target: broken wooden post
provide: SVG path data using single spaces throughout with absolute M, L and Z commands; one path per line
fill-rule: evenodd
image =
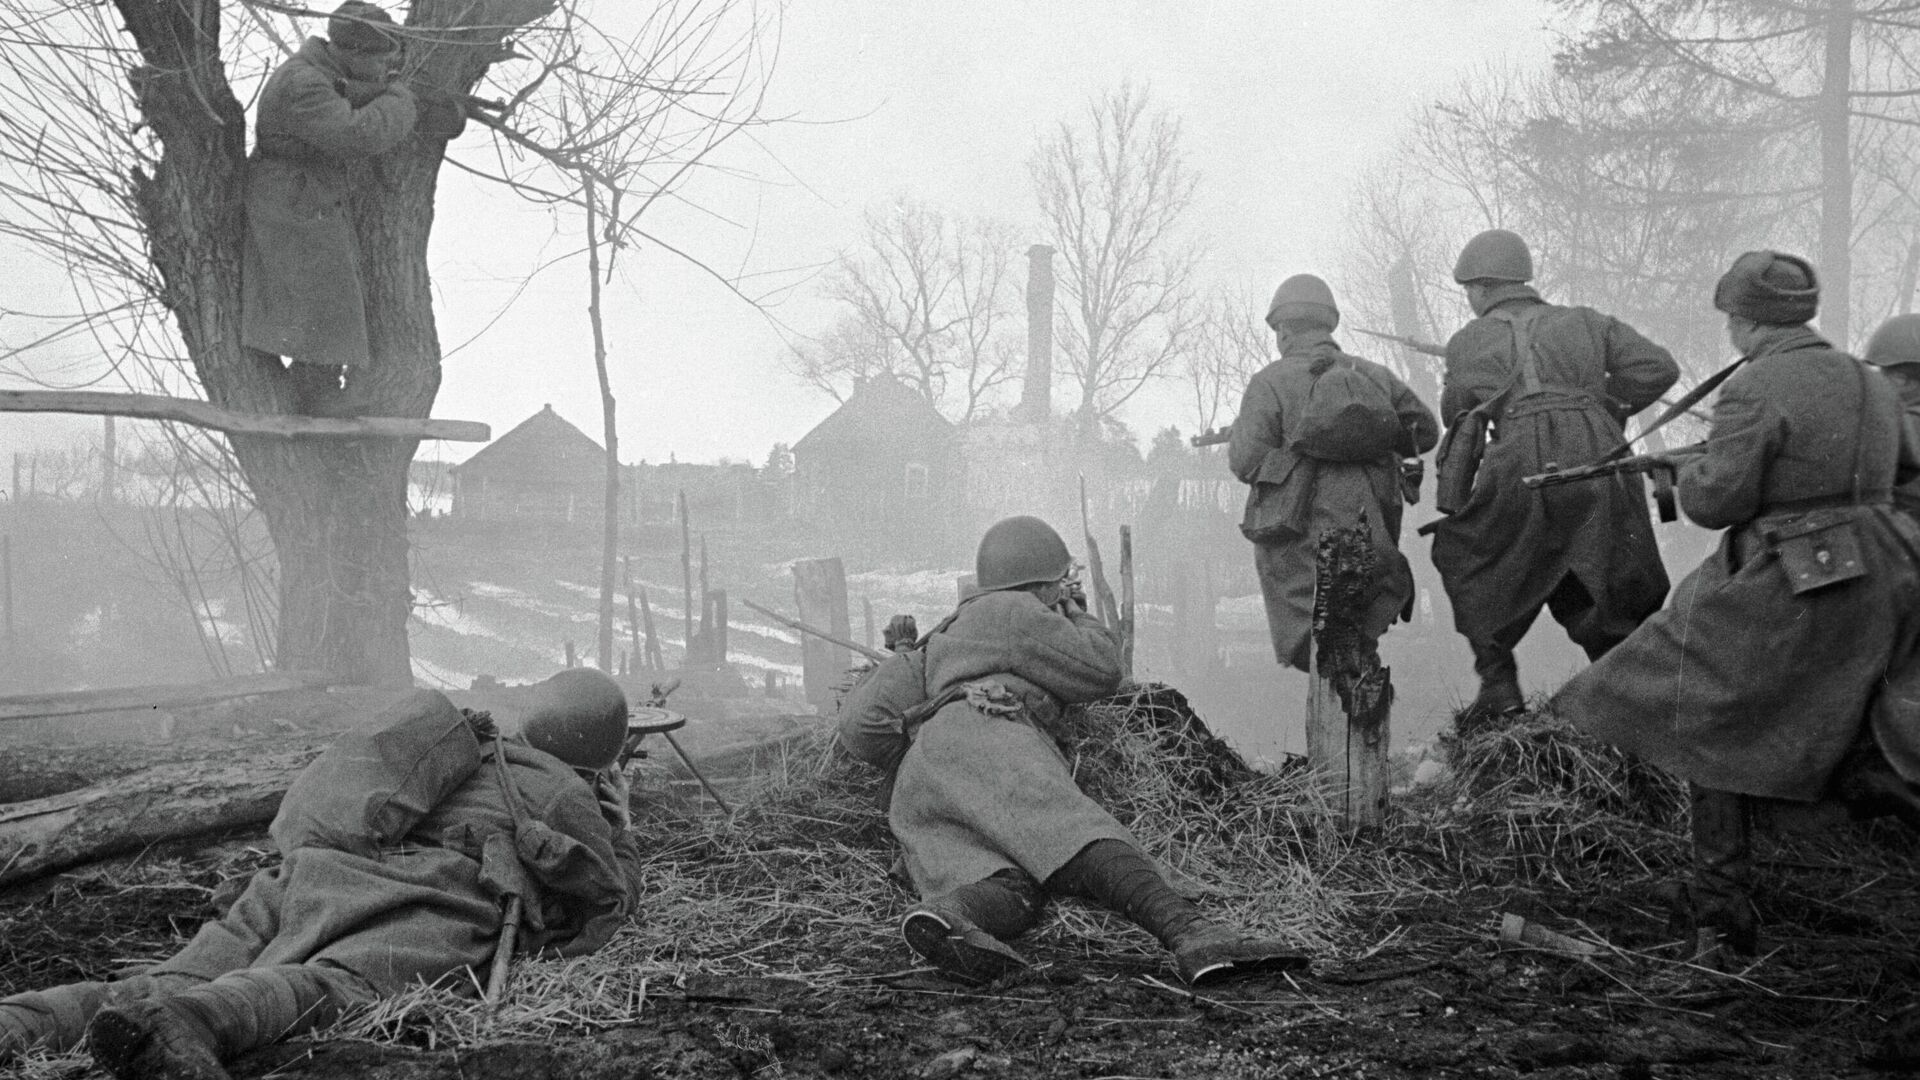
M 11 535 L 0 535 L 0 620 L 4 621 L 4 644 L 9 655 L 15 650 L 15 629 Z
M 662 673 L 665 669 L 663 650 L 656 633 L 648 596 L 644 587 L 639 590 L 642 624 L 644 628 L 646 666 L 651 670 Z
M 565 660 L 565 667 L 571 669 L 577 666 L 577 659 L 575 643 L 570 639 L 564 640 Z
M 117 446 L 115 417 L 110 414 L 104 417 L 103 440 L 101 464 L 101 487 L 98 501 L 109 506 L 115 502 L 117 489 Z
M 960 575 L 956 580 L 956 602 L 964 602 L 977 592 L 977 578 L 975 574 L 968 573 Z
M 1392 690 L 1389 669 L 1380 666 L 1376 642 L 1359 625 L 1375 585 L 1375 561 L 1370 528 L 1364 520 L 1354 527 L 1326 530 L 1318 542 L 1307 726 L 1309 765 L 1324 775 L 1330 807 L 1349 831 L 1382 824 L 1386 812 Z
M 680 489 L 677 494 L 682 546 L 681 563 L 683 576 L 684 640 L 687 650 L 692 648 L 695 632 L 694 621 L 695 615 L 691 565 L 691 546 L 687 499 L 684 489 Z
M 870 598 L 863 596 L 862 603 L 863 607 L 865 630 L 864 642 L 870 648 L 876 647 L 876 627 L 874 610 Z
M 795 595 L 800 621 L 816 625 L 843 640 L 850 636 L 847 589 L 843 564 L 838 557 L 795 561 Z M 802 640 L 804 692 L 807 701 L 817 706 L 829 705 L 835 687 L 851 664 L 851 649 L 808 635 Z
M 1121 637 L 1122 663 L 1123 674 L 1129 678 L 1133 675 L 1136 638 L 1135 621 L 1136 614 L 1134 557 L 1131 527 L 1123 525 L 1120 529 L 1121 546 L 1120 551 L 1120 566 L 1121 596 L 1117 629 Z
M 643 646 L 641 631 L 641 624 L 630 567 L 630 556 L 624 579 L 631 644 L 632 670 L 639 670 L 647 667 L 650 658 Z
M 725 666 L 728 662 L 729 645 L 728 638 L 728 597 L 725 589 L 715 589 L 711 595 L 713 613 L 710 632 L 711 662 L 719 666 Z

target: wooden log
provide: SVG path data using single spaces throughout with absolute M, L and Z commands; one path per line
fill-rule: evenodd
M 840 558 L 797 560 L 793 565 L 796 604 L 800 621 L 817 626 L 844 645 L 821 636 L 809 635 L 802 643 L 805 699 L 818 707 L 827 705 L 832 699 L 833 689 L 851 663 L 848 600 L 844 567 Z
M 239 759 L 225 757 L 161 765 L 83 789 L 21 803 L 0 806 L 0 888 L 101 858 L 140 850 L 156 842 L 260 826 L 271 820 L 297 773 L 318 755 L 318 747 Z
M 178 422 L 228 433 L 283 438 L 413 438 L 486 443 L 490 438 L 490 426 L 480 422 L 421 418 L 379 417 L 327 418 L 298 415 L 241 414 L 201 401 L 155 395 L 69 390 L 0 390 L 0 412 L 54 412 L 121 416 Z
M 1308 722 L 1309 763 L 1326 777 L 1328 801 L 1349 831 L 1382 825 L 1387 807 L 1392 689 L 1389 670 L 1379 664 L 1377 643 L 1362 630 L 1361 619 L 1374 587 L 1375 562 L 1369 525 L 1363 520 L 1353 527 L 1325 530 L 1318 539 Z
M 191 706 L 256 695 L 322 687 L 332 680 L 324 673 L 296 672 L 255 675 L 193 684 L 149 686 L 6 697 L 0 699 L 0 721 L 59 716 L 132 709 L 158 709 Z

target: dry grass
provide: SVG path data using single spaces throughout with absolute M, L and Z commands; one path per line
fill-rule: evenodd
M 1203 729 L 1176 690 L 1145 685 L 1068 717 L 1076 778 L 1211 910 L 1249 927 L 1287 938 L 1320 957 L 1323 977 L 1375 968 L 1451 962 L 1473 951 L 1488 955 L 1499 910 L 1518 891 L 1557 911 L 1632 915 L 1655 880 L 1685 873 L 1685 792 L 1675 781 L 1584 738 L 1549 716 L 1527 715 L 1509 727 L 1446 740 L 1449 778 L 1396 799 L 1393 819 L 1381 833 L 1354 839 L 1327 825 L 1325 804 L 1304 768 L 1257 774 Z M 511 1038 L 543 1039 L 636 1021 L 652 998 L 681 996 L 690 975 L 782 979 L 810 991 L 862 992 L 915 970 L 895 927 L 911 897 L 888 877 L 896 849 L 874 800 L 875 775 L 837 753 L 825 731 L 775 760 L 728 817 L 702 805 L 643 795 L 636 826 L 646 856 L 648 888 L 639 919 L 595 957 L 518 962 L 508 999 L 490 1015 L 471 986 L 416 990 L 353 1016 L 321 1037 L 435 1047 Z M 1857 1022 L 1863 1008 L 1890 1010 L 1907 992 L 1882 985 L 1878 959 L 1846 952 L 1848 942 L 1920 950 L 1920 919 L 1903 900 L 1920 887 L 1912 839 L 1879 831 L 1771 848 L 1764 863 L 1776 899 L 1762 902 L 1771 952 L 1751 969 L 1724 973 L 1692 964 L 1658 941 L 1632 941 L 1587 961 L 1611 1000 L 1685 1011 L 1710 1000 L 1751 999 L 1760 1017 L 1777 1008 L 1785 1028 Z M 1070 962 L 1094 972 L 1167 975 L 1159 946 L 1111 914 L 1063 901 L 1021 948 L 1041 964 Z M 78 1077 L 82 1058 L 27 1059 L 26 1080 Z M 1601 940 L 1577 915 L 1552 917 L 1565 932 Z M 639 793 L 674 791 L 661 772 L 636 779 Z M 125 887 L 149 887 L 153 868 Z

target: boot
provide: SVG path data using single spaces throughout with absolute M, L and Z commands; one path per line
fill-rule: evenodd
M 1876 746 L 1868 745 L 1852 752 L 1839 769 L 1834 785 L 1836 793 L 1854 820 L 1866 820 L 1886 816 L 1894 816 L 1910 829 L 1920 832 L 1920 791 L 1897 774 Z
M 953 977 L 971 983 L 985 983 L 1027 966 L 1027 959 L 1001 939 L 1019 936 L 1036 924 L 1045 899 L 1036 882 L 1023 871 L 1009 870 L 915 905 L 902 920 L 902 934 L 910 948 L 918 955 Z
M 176 1003 L 162 997 L 109 1006 L 97 1013 L 88 1031 L 94 1062 L 120 1080 L 231 1080 L 217 1053 L 215 1035 Z
M 1472 729 L 1481 729 L 1525 712 L 1525 703 L 1516 677 L 1512 672 L 1482 677 L 1479 691 L 1472 703 L 1460 714 L 1459 720 Z
M 1194 986 L 1236 976 L 1305 967 L 1309 959 L 1279 940 L 1256 938 L 1207 918 L 1198 907 L 1170 887 L 1149 860 L 1134 847 L 1116 840 L 1101 840 L 1088 845 L 1048 880 L 1049 889 L 1087 899 L 1113 909 L 1150 932 L 1174 954 L 1175 966 L 1183 980 Z
M 1694 881 L 1681 891 L 1676 913 L 1681 929 L 1690 931 L 1696 959 L 1711 959 L 1722 944 L 1743 957 L 1757 952 L 1757 915 L 1751 897 L 1751 829 L 1749 801 L 1742 795 L 1690 784 L 1690 795 L 1694 860 Z

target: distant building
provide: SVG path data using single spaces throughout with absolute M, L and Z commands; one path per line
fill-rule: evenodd
M 551 521 L 598 520 L 603 505 L 606 461 L 604 448 L 571 423 L 559 416 L 550 404 L 451 469 L 453 518 L 471 520 L 524 519 Z
M 932 547 L 949 521 L 948 509 L 956 503 L 959 489 L 955 469 L 955 428 L 921 394 L 887 373 L 860 380 L 845 403 L 793 445 L 795 515 L 845 537 L 881 539 L 897 550 Z M 914 537 L 925 537 L 926 545 L 912 543 Z

